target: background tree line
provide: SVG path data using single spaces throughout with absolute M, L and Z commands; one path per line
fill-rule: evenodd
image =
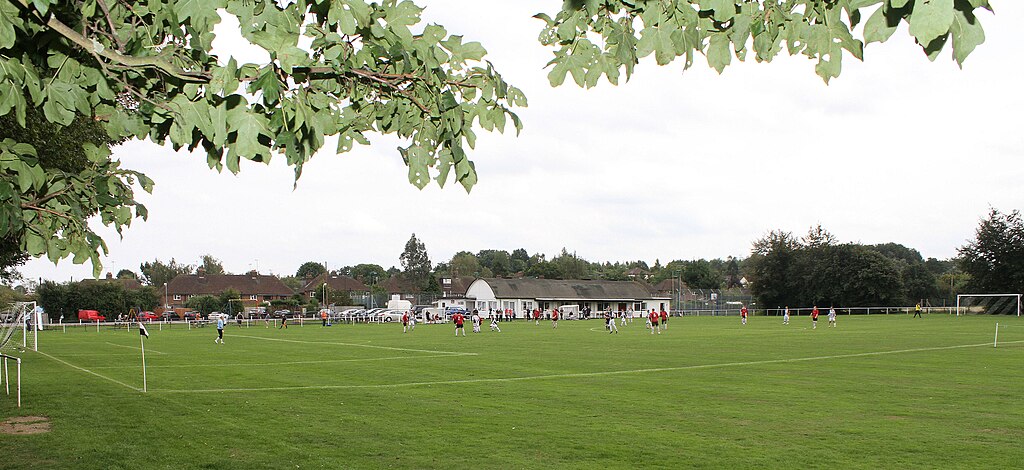
M 958 286 L 948 287 L 951 282 L 963 288 L 963 281 L 967 278 L 953 261 L 942 261 L 932 258 L 925 260 L 917 250 L 895 243 L 868 245 L 856 243 L 839 243 L 833 235 L 819 225 L 810 229 L 806 236 L 798 238 L 790 232 L 775 230 L 754 242 L 751 256 L 746 262 L 752 282 L 752 290 L 763 306 L 769 308 L 788 306 L 835 305 L 855 306 L 908 305 L 920 301 L 947 306 Z
M 956 293 L 1024 293 L 1024 223 L 1018 210 L 1006 214 L 992 208 L 976 229 L 975 239 L 958 249 L 959 257 L 950 260 L 924 259 L 917 250 L 895 243 L 875 244 L 839 243 L 835 236 L 820 226 L 812 227 L 805 236 L 799 238 L 787 231 L 775 230 L 754 242 L 750 258 L 674 260 L 663 265 L 657 259 L 652 267 L 642 260 L 622 262 L 590 262 L 565 248 L 550 260 L 542 253 L 530 255 L 522 248 L 510 251 L 489 248 L 475 253 L 460 250 L 449 261 L 432 264 L 422 241 L 413 234 L 401 255 L 402 269 L 367 263 L 339 268 L 334 273 L 352 277 L 366 284 L 373 294 L 384 294 L 382 283 L 396 275 L 422 293 L 437 293 L 439 276 L 504 277 L 520 276 L 553 279 L 588 279 L 627 280 L 634 277 L 654 285 L 666 279 L 678 278 L 692 289 L 736 288 L 745 277 L 759 301 L 765 307 L 824 305 L 908 305 L 922 300 L 937 305 L 954 303 Z M 159 287 L 178 274 L 192 274 L 201 268 L 210 274 L 226 273 L 219 260 L 205 254 L 199 267 L 157 260 L 140 265 L 141 277 L 128 270 L 119 271 L 117 278 L 136 278 L 148 285 L 136 293 L 117 283 L 58 284 L 44 281 L 37 293 L 38 302 L 52 315 L 75 311 L 84 304 L 120 313 L 133 306 L 149 310 L 159 304 Z M 238 293 L 225 292 L 218 296 L 198 296 L 189 307 L 205 313 L 216 310 L 226 311 Z M 325 265 L 311 261 L 301 264 L 295 275 L 282 278 L 295 291 L 310 279 L 327 271 Z M 329 290 L 317 293 L 311 303 L 352 304 L 349 292 Z M 312 301 L 296 296 L 273 307 L 296 307 Z M 4 303 L 23 298 L 21 293 L 7 289 L 0 298 Z
M 142 311 L 153 310 L 161 303 L 162 291 L 148 285 L 138 289 L 128 289 L 122 283 L 102 281 L 57 283 L 45 280 L 36 290 L 36 300 L 52 321 L 57 322 L 63 315 L 65 323 L 77 321 L 77 310 L 82 309 L 96 310 L 110 319 L 120 314 L 127 314 L 132 307 Z

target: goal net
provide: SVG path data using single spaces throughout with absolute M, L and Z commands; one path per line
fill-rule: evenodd
M 0 352 L 5 353 L 28 349 L 36 350 L 36 329 L 41 327 L 41 314 L 37 311 L 35 302 L 19 302 L 11 304 L 6 310 L 0 310 Z
M 1022 300 L 1022 294 L 959 294 L 957 297 L 957 315 L 979 314 L 998 315 L 1014 315 L 1019 317 L 1022 312 L 1021 304 Z

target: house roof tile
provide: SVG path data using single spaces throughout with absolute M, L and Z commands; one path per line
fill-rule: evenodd
M 365 292 L 370 290 L 365 284 L 354 278 L 348 276 L 323 273 L 309 281 L 302 287 L 301 292 L 306 293 L 319 289 L 326 282 L 329 288 L 334 291 Z

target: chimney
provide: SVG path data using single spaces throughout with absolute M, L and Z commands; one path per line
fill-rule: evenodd
M 206 271 L 204 267 L 199 267 L 197 270 L 197 275 L 201 278 L 205 277 L 206 275 Z
M 106 274 L 106 279 L 108 280 L 112 280 L 113 278 L 113 274 L 109 272 L 107 273 Z

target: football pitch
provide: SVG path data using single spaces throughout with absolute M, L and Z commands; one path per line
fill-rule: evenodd
M 919 320 L 906 315 L 839 316 L 838 328 L 829 329 L 824 314 L 813 331 L 809 317 L 796 317 L 785 327 L 777 317 L 755 317 L 744 327 L 736 317 L 673 317 L 667 330 L 652 336 L 640 319 L 609 335 L 602 320 L 547 322 L 501 323 L 501 333 L 488 331 L 455 338 L 453 325 L 418 325 L 413 333 L 403 334 L 401 325 L 292 325 L 287 329 L 228 326 L 224 345 L 214 344 L 215 328 L 150 327 L 146 341 L 147 390 L 144 394 L 138 330 L 59 329 L 39 333 L 39 352 L 23 352 L 23 408 L 16 408 L 13 396 L 0 396 L 0 421 L 20 415 L 48 418 L 49 433 L 0 436 L 0 468 L 448 468 L 884 468 L 1017 467 L 1024 459 L 1024 323 L 1014 317 L 953 317 L 935 314 Z M 992 348 L 996 321 L 1000 323 L 999 348 Z

